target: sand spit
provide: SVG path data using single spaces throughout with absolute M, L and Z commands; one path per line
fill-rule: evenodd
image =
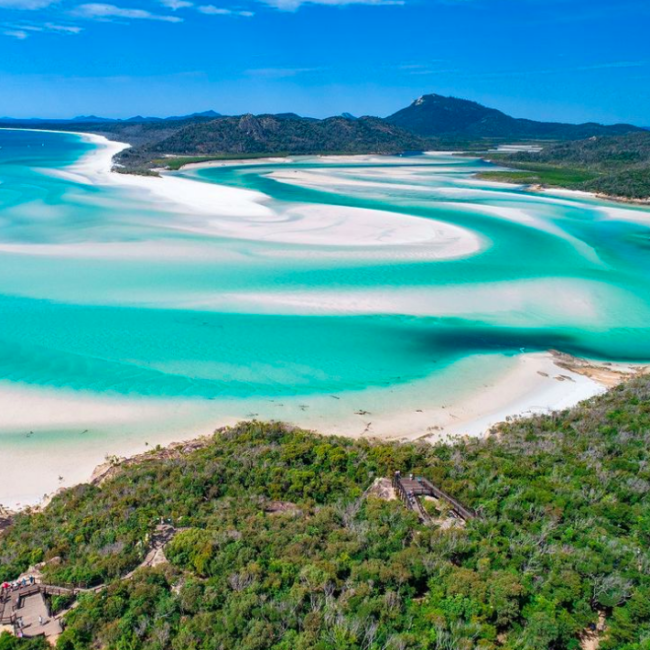
M 158 177 L 136 176 L 111 171 L 113 157 L 128 145 L 112 142 L 101 136 L 86 134 L 86 138 L 98 147 L 75 165 L 51 172 L 77 182 L 128 187 L 146 196 L 161 209 L 177 213 L 180 217 L 169 227 L 181 232 L 236 239 L 310 246 L 346 248 L 419 246 L 432 245 L 431 257 L 435 259 L 465 256 L 478 252 L 482 246 L 480 238 L 468 230 L 441 222 L 379 210 L 368 210 L 343 206 L 325 206 L 302 204 L 283 211 L 269 206 L 270 199 L 262 193 L 239 188 L 234 188 L 168 174 Z M 416 256 L 421 259 L 421 249 Z

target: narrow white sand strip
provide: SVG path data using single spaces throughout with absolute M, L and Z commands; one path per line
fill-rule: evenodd
M 206 161 L 197 163 L 189 163 L 182 166 L 182 171 L 188 171 L 198 169 L 216 168 L 238 166 L 253 166 L 276 165 L 287 164 L 295 162 L 296 157 L 268 157 L 264 158 L 234 159 Z
M 578 238 L 573 236 L 555 224 L 552 220 L 544 218 L 539 204 L 533 203 L 529 205 L 527 201 L 522 207 L 512 207 L 501 205 L 494 205 L 463 203 L 443 202 L 438 205 L 444 206 L 446 209 L 459 212 L 471 212 L 495 217 L 550 234 L 557 238 L 565 240 L 570 243 L 584 258 L 595 264 L 599 264 L 605 267 L 596 250 Z
M 631 223 L 635 223 L 650 227 L 650 204 L 647 208 L 640 206 L 634 206 L 630 205 L 630 207 L 599 206 L 599 210 L 609 219 L 623 221 Z
M 341 170 L 337 168 L 333 174 L 329 169 L 307 170 L 282 170 L 269 173 L 269 177 L 284 183 L 329 192 L 337 192 L 343 189 L 376 189 L 385 191 L 399 190 L 431 193 L 433 189 L 431 181 L 437 179 L 434 173 L 453 172 L 452 167 L 441 170 L 431 167 L 424 170 L 415 169 L 408 173 L 402 169 L 370 169 L 362 168 Z M 413 181 L 421 181 L 421 184 L 413 184 Z M 370 180 L 376 178 L 381 180 Z M 425 176 L 424 171 L 428 172 Z
M 269 198 L 260 193 L 248 190 L 233 188 L 167 175 L 162 177 L 125 174 L 112 171 L 114 156 L 129 146 L 125 144 L 110 141 L 104 137 L 91 134 L 81 134 L 96 146 L 96 149 L 76 163 L 63 170 L 52 172 L 78 182 L 84 182 L 95 185 L 115 185 L 133 189 L 144 194 L 157 208 L 183 213 L 189 211 L 193 214 L 239 216 L 267 216 L 273 213 L 262 204 Z
M 264 219 L 244 219 L 230 220 L 217 218 L 188 227 L 178 226 L 193 232 L 261 241 L 299 245 L 350 247 L 422 245 L 432 244 L 431 257 L 442 258 L 466 256 L 478 252 L 483 247 L 480 238 L 469 230 L 442 222 L 389 212 L 334 205 L 302 204 L 291 207 Z

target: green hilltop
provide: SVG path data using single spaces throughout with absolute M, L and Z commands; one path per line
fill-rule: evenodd
M 129 169 L 167 163 L 160 156 L 242 157 L 272 155 L 361 154 L 398 154 L 406 151 L 427 149 L 427 144 L 422 138 L 405 131 L 378 118 L 366 117 L 355 119 L 343 117 L 333 117 L 322 120 L 305 118 L 292 114 L 279 115 L 247 115 L 232 117 L 221 117 L 210 121 L 190 122 L 171 132 L 165 129 L 148 129 L 151 139 L 122 153 L 117 160 Z

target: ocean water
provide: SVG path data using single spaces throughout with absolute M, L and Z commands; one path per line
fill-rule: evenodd
M 129 185 L 95 183 L 76 164 L 96 148 L 77 135 L 0 130 L 0 387 L 58 390 L 88 396 L 176 401 L 210 406 L 216 420 L 222 399 L 230 416 L 250 416 L 251 406 L 289 398 L 327 410 L 327 398 L 396 388 L 401 396 L 409 386 L 428 381 L 431 404 L 474 390 L 525 353 L 555 349 L 585 357 L 610 361 L 643 362 L 650 361 L 650 211 L 573 195 L 541 195 L 476 180 L 473 175 L 486 164 L 473 159 L 433 155 L 367 160 L 305 158 L 288 163 L 224 166 L 177 173 L 176 178 L 255 191 L 263 208 L 276 216 L 281 238 L 242 236 L 241 231 L 212 227 L 210 217 Z M 317 208 L 327 214 L 351 208 L 390 213 L 394 218 L 452 224 L 475 239 L 479 250 L 449 258 L 429 255 L 437 243 L 390 243 L 400 225 L 387 229 L 387 243 L 366 242 L 351 230 L 346 241 L 320 243 L 313 228 L 308 243 L 292 240 L 301 212 Z M 3 423 L 0 415 L 0 449 L 24 431 L 26 424 Z M 336 219 L 323 225 L 323 235 L 339 227 Z M 240 215 L 228 220 L 236 228 Z

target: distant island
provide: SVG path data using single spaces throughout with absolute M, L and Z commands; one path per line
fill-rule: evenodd
M 431 94 L 419 98 L 409 106 L 384 119 L 376 117 L 355 117 L 348 113 L 325 119 L 303 117 L 293 113 L 256 115 L 224 116 L 214 110 L 166 118 L 137 116 L 123 120 L 89 116 L 82 116 L 67 120 L 20 120 L 0 119 L 0 126 L 7 128 L 52 128 L 93 133 L 132 145 L 116 157 L 116 170 L 135 174 L 154 174 L 157 168 L 177 169 L 187 163 L 211 160 L 296 155 L 398 154 L 411 151 L 448 150 L 476 153 L 496 162 L 521 169 L 524 173 L 491 173 L 485 178 L 596 192 L 619 198 L 644 199 L 650 196 L 649 131 L 633 125 L 569 124 L 514 118 L 498 110 L 467 100 Z M 493 154 L 498 145 L 513 142 L 535 143 L 543 146 L 542 153 Z

